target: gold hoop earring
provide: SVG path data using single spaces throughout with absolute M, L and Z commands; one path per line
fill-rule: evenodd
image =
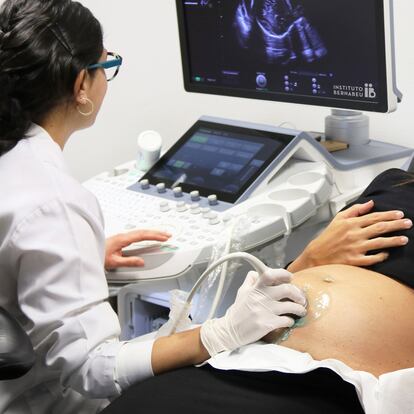
M 82 112 L 78 104 L 77 108 L 78 112 L 83 116 L 87 117 L 93 114 L 94 112 L 94 105 L 93 100 L 92 102 L 89 98 L 85 98 L 83 99 L 84 103 L 83 105 L 89 104 L 91 107 L 90 111 L 88 112 Z

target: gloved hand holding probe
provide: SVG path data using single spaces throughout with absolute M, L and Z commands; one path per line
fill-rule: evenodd
M 306 315 L 306 297 L 300 289 L 290 283 L 292 279 L 292 274 L 284 269 L 268 269 L 260 278 L 257 272 L 250 272 L 247 276 L 245 281 L 239 290 L 235 302 L 222 318 L 209 320 L 202 325 L 201 332 L 201 340 L 208 353 L 213 356 L 223 351 L 232 350 L 256 341 L 276 329 L 291 327 L 294 323 L 294 319 L 285 315 L 292 314 L 302 317 Z

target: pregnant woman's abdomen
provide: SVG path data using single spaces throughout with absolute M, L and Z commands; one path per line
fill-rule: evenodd
M 370 372 L 377 376 L 384 373 L 406 368 L 414 367 L 414 291 L 390 278 L 364 269 L 342 265 L 330 265 L 309 269 L 295 274 L 294 283 L 305 291 L 308 297 L 308 317 L 298 321 L 293 330 L 275 332 L 266 337 L 267 341 L 276 342 L 280 345 L 311 354 L 314 359 L 319 360 L 331 358 L 338 359 L 354 369 Z

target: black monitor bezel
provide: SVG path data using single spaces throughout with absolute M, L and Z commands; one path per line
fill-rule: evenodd
M 198 120 L 163 156 L 142 178 L 142 180 L 148 180 L 151 185 L 155 185 L 160 182 L 160 178 L 153 175 L 154 171 L 164 162 L 165 158 L 169 158 L 193 136 L 198 129 L 202 128 L 206 128 L 251 135 L 261 137 L 276 139 L 283 143 L 283 147 L 278 149 L 273 152 L 259 170 L 240 189 L 238 193 L 229 193 L 205 188 L 190 184 L 179 184 L 184 192 L 188 194 L 193 191 L 197 190 L 203 198 L 213 194 L 217 195 L 219 200 L 230 203 L 235 204 L 240 198 L 252 185 L 257 179 L 271 164 L 289 145 L 297 135 L 291 134 L 275 132 L 225 124 L 201 120 Z M 171 188 L 174 182 L 169 180 L 163 180 L 167 188 Z
M 189 49 L 186 34 L 186 23 L 183 4 L 186 0 L 176 0 L 182 61 L 182 65 L 184 80 L 184 87 L 187 92 L 245 98 L 277 102 L 288 103 L 301 104 L 334 108 L 383 113 L 389 112 L 388 88 L 392 86 L 387 84 L 387 71 L 385 25 L 384 0 L 376 0 L 378 5 L 376 17 L 379 29 L 377 41 L 379 46 L 378 51 L 378 61 L 379 81 L 381 89 L 384 92 L 382 102 L 374 103 L 346 100 L 335 98 L 327 98 L 302 95 L 294 95 L 282 93 L 271 93 L 247 90 L 233 89 L 229 87 L 224 87 L 208 86 L 191 82 L 191 75 L 189 53 Z

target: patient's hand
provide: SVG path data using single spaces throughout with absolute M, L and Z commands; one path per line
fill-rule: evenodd
M 300 256 L 289 266 L 288 270 L 293 273 L 312 267 L 331 264 L 342 264 L 363 267 L 370 266 L 385 261 L 388 257 L 387 249 L 403 246 L 408 243 L 407 237 L 383 237 L 384 234 L 410 229 L 413 224 L 410 220 L 404 219 L 404 214 L 399 211 L 369 213 L 374 206 L 374 201 L 363 204 L 357 204 L 338 214 L 320 236 L 311 242 Z M 376 254 L 368 255 L 369 252 L 376 250 L 381 251 Z

